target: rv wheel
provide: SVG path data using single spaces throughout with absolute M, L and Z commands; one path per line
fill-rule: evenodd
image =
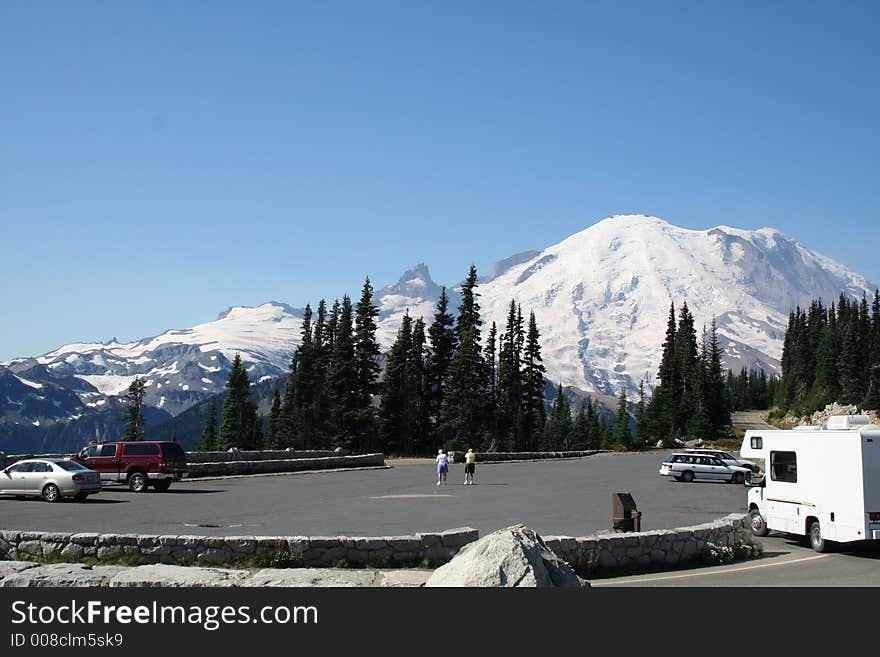
M 750 524 L 752 534 L 759 537 L 763 537 L 769 535 L 769 530 L 763 517 L 760 513 L 758 509 L 752 509 L 749 514 Z
M 821 532 L 820 524 L 818 521 L 814 521 L 810 526 L 809 537 L 811 547 L 817 552 L 821 553 L 829 551 L 829 542 L 822 537 Z

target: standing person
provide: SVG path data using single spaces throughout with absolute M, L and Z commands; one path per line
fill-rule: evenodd
M 465 478 L 464 485 L 473 485 L 473 480 L 475 469 L 476 454 L 473 450 L 469 448 L 465 456 Z
M 438 456 L 436 457 L 437 471 L 437 486 L 441 485 L 441 481 L 446 484 L 448 469 L 448 457 L 442 448 L 438 450 Z

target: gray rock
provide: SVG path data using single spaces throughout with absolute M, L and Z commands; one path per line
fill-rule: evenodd
M 61 563 L 57 564 L 41 565 L 35 567 L 22 570 L 6 577 L 0 582 L 0 586 L 7 587 L 95 587 L 102 586 L 104 582 L 126 569 L 115 566 L 91 566 L 83 564 L 74 564 Z
M 380 571 L 380 576 L 377 581 L 377 585 L 381 587 L 390 587 L 394 588 L 407 587 L 422 587 L 434 571 L 421 569 L 392 569 Z
M 495 532 L 466 546 L 447 564 L 437 569 L 425 583 L 425 587 L 589 587 L 588 583 L 577 576 L 570 566 L 549 549 L 538 534 L 523 525 L 516 525 Z
M 261 569 L 249 578 L 239 583 L 238 586 L 247 587 L 368 587 L 372 586 L 376 577 L 376 572 L 371 570 L 337 569 L 323 568 L 294 568 L 292 569 Z
M 23 561 L 0 561 L 0 580 L 1 580 L 9 576 L 28 569 L 37 567 L 38 563 Z
M 109 581 L 109 587 L 217 587 L 238 586 L 250 574 L 245 570 L 237 570 L 153 564 L 124 569 Z

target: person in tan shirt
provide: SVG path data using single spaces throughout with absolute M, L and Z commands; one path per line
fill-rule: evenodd
M 473 481 L 475 469 L 476 453 L 474 453 L 472 449 L 469 448 L 465 456 L 465 478 L 464 485 L 473 485 Z

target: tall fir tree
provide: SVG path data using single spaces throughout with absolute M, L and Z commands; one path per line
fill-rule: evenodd
M 428 351 L 426 361 L 426 401 L 430 438 L 439 443 L 444 442 L 439 434 L 440 417 L 444 399 L 446 382 L 456 345 L 454 326 L 455 319 L 448 311 L 448 299 L 446 288 L 443 286 L 433 321 L 428 330 Z
M 627 401 L 625 392 L 622 388 L 618 401 L 618 405 L 615 426 L 615 436 L 614 440 L 616 447 L 622 450 L 628 450 L 632 449 L 632 443 L 633 443 L 631 430 L 629 424 L 629 414 L 627 408 Z
M 421 317 L 413 322 L 411 346 L 411 354 L 407 361 L 406 377 L 410 391 L 412 445 L 414 453 L 429 454 L 433 451 L 430 441 L 429 426 L 428 385 L 425 323 Z
M 265 441 L 266 447 L 270 449 L 281 449 L 281 426 L 282 422 L 281 411 L 281 407 L 282 403 L 280 390 L 275 386 L 273 397 L 273 402 L 270 410 L 267 433 Z
M 248 449 L 254 449 L 254 429 L 256 414 L 256 406 L 252 401 L 250 395 L 250 380 L 241 359 L 240 354 L 236 354 L 231 369 L 227 378 L 226 395 L 223 405 L 222 420 L 217 441 L 218 448 L 225 451 L 231 448 Z
M 498 366 L 496 354 L 497 340 L 497 324 L 493 321 L 490 327 L 483 353 L 483 360 L 486 369 L 485 373 L 486 415 L 486 435 L 481 448 L 490 448 L 498 445 L 499 437 L 499 407 L 498 384 Z
M 546 432 L 546 438 L 544 448 L 549 451 L 570 451 L 572 447 L 572 441 L 574 429 L 571 413 L 570 403 L 564 392 L 561 382 L 557 387 L 556 394 L 551 410 L 551 417 Z
M 415 451 L 411 439 L 410 427 L 412 419 L 411 414 L 411 392 L 408 379 L 408 362 L 412 353 L 412 323 L 408 311 L 403 317 L 396 339 L 387 355 L 380 408 L 381 430 L 385 451 L 392 454 L 410 454 Z
M 345 294 L 333 332 L 334 338 L 333 350 L 327 377 L 330 402 L 330 417 L 332 437 L 336 445 L 358 452 L 363 446 L 357 442 L 361 434 L 356 425 L 360 417 L 360 397 L 357 385 L 357 370 L 355 358 L 355 347 L 352 326 L 353 317 L 351 299 Z
M 523 441 L 517 439 L 520 433 L 525 434 L 524 423 L 522 419 L 518 424 L 517 419 L 523 407 L 523 391 L 522 350 L 524 342 L 524 332 L 521 311 L 514 300 L 511 300 L 505 330 L 500 337 L 498 372 L 498 439 L 492 448 L 502 451 L 508 448 L 518 449 Z
M 144 439 L 146 420 L 144 415 L 145 383 L 143 379 L 138 376 L 131 383 L 124 397 L 125 409 L 123 417 L 124 425 L 121 440 L 126 441 L 139 441 Z
M 545 369 L 541 355 L 540 334 L 535 317 L 534 312 L 530 312 L 529 324 L 523 349 L 523 409 L 525 414 L 527 435 L 522 437 L 522 448 L 526 450 L 533 450 L 538 438 L 542 435 L 546 420 L 544 388 L 544 377 Z
M 378 377 L 380 369 L 379 360 L 381 352 L 376 336 L 376 320 L 379 314 L 378 307 L 373 304 L 373 289 L 368 276 L 363 285 L 361 296 L 356 306 L 355 315 L 354 351 L 356 384 L 356 419 L 353 425 L 354 441 L 362 451 L 374 451 L 378 449 L 378 427 L 376 411 L 373 405 L 373 397 L 379 392 Z
M 476 268 L 472 264 L 461 290 L 462 299 L 455 328 L 456 348 L 449 368 L 441 413 L 441 430 L 452 446 L 461 448 L 480 439 L 485 429 L 484 364 L 482 359 L 480 307 L 478 301 Z
M 216 406 L 213 400 L 211 400 L 211 406 L 209 415 L 200 437 L 200 441 L 198 447 L 198 451 L 213 451 L 217 448 L 216 444 L 217 436 L 217 415 Z

